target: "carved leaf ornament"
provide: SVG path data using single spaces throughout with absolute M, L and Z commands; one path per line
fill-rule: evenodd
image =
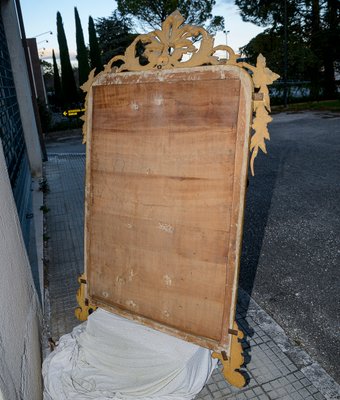
M 90 90 L 94 82 L 101 79 L 105 74 L 113 72 L 117 73 L 125 71 L 146 71 L 154 69 L 166 69 L 192 67 L 207 65 L 234 65 L 248 71 L 252 78 L 254 89 L 253 109 L 254 115 L 252 126 L 254 132 L 251 138 L 250 147 L 251 156 L 250 163 L 252 175 L 254 175 L 254 161 L 260 148 L 266 154 L 266 146 L 265 141 L 270 139 L 267 124 L 273 120 L 269 115 L 270 109 L 270 103 L 268 86 L 280 77 L 266 67 L 266 61 L 262 54 L 258 55 L 256 67 L 244 62 L 237 62 L 240 55 L 235 53 L 232 48 L 226 45 L 221 45 L 214 47 L 214 39 L 204 28 L 190 25 L 183 25 L 184 19 L 179 12 L 175 11 L 163 22 L 161 30 L 156 30 L 147 34 L 140 34 L 126 50 L 124 55 L 115 56 L 111 59 L 102 72 L 95 76 L 95 70 L 91 71 L 88 81 L 80 88 L 87 93 L 85 101 L 85 108 L 87 109 Z M 141 63 L 141 58 L 137 53 L 137 47 L 141 42 L 144 47 L 143 58 L 145 62 Z M 214 54 L 221 50 L 227 52 L 227 59 L 221 59 Z M 82 118 L 85 122 L 83 128 L 85 144 L 87 130 L 86 113 Z M 191 39 L 200 39 L 200 46 L 196 47 Z M 118 62 L 122 64 L 118 67 L 112 65 Z

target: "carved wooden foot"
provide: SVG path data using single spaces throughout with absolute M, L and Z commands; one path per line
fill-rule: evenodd
M 86 296 L 86 282 L 87 284 L 86 278 L 84 274 L 82 274 L 78 279 L 78 281 L 80 285 L 76 295 L 79 306 L 75 310 L 75 317 L 81 321 L 85 321 L 91 313 L 97 309 L 97 307 L 90 304 L 88 300 L 85 296 Z
M 234 322 L 233 329 L 233 333 L 231 337 L 231 348 L 230 357 L 227 357 L 226 352 L 223 351 L 220 353 L 213 352 L 212 357 L 217 358 L 222 362 L 223 368 L 223 374 L 225 379 L 232 385 L 236 387 L 240 388 L 244 386 L 246 382 L 245 378 L 239 370 L 244 362 L 243 352 L 241 344 L 239 340 L 243 339 L 244 335 L 242 331 L 239 330 L 236 322 Z

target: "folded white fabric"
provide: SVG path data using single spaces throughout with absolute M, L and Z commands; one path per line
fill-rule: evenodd
M 152 400 L 177 400 L 192 399 L 203 387 L 209 378 L 216 364 L 216 360 L 211 359 L 211 351 L 154 330 L 101 309 L 99 309 L 89 317 L 88 321 L 76 327 L 71 334 L 63 335 L 56 349 L 48 356 L 43 365 L 44 391 L 44 400 L 81 400 L 92 399 L 101 400 L 114 399 L 135 400 L 139 399 Z

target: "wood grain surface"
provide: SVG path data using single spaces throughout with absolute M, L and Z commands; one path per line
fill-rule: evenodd
M 220 66 L 148 73 L 131 73 L 111 74 L 92 88 L 92 105 L 90 138 L 87 151 L 86 230 L 86 271 L 88 279 L 88 296 L 95 303 L 152 326 L 161 326 L 168 332 L 180 337 L 190 336 L 190 340 L 217 349 L 228 346 L 228 328 L 234 317 L 238 267 L 242 228 L 244 193 L 247 171 L 251 93 L 250 79 L 245 79 L 239 69 Z

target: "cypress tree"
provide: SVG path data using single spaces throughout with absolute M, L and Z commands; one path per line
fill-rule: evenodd
M 55 104 L 58 106 L 62 105 L 61 104 L 61 83 L 60 79 L 59 72 L 55 56 L 54 50 L 52 50 L 53 66 L 53 74 L 54 84 L 55 100 Z
M 57 12 L 57 34 L 59 46 L 60 53 L 61 73 L 61 83 L 63 103 L 69 105 L 73 103 L 78 101 L 78 94 L 74 76 L 73 71 L 70 60 L 68 47 L 66 38 L 63 26 L 62 18 L 60 12 Z
M 103 66 L 101 58 L 100 50 L 96 34 L 94 23 L 92 18 L 90 15 L 89 20 L 89 36 L 90 56 L 90 60 L 91 70 L 96 67 L 96 73 L 100 72 L 103 68 Z
M 79 76 L 79 83 L 80 87 L 84 82 L 86 82 L 88 78 L 89 70 L 88 53 L 85 44 L 81 23 L 78 12 L 76 7 L 74 8 L 75 14 L 76 39 L 77 51 L 78 68 Z

